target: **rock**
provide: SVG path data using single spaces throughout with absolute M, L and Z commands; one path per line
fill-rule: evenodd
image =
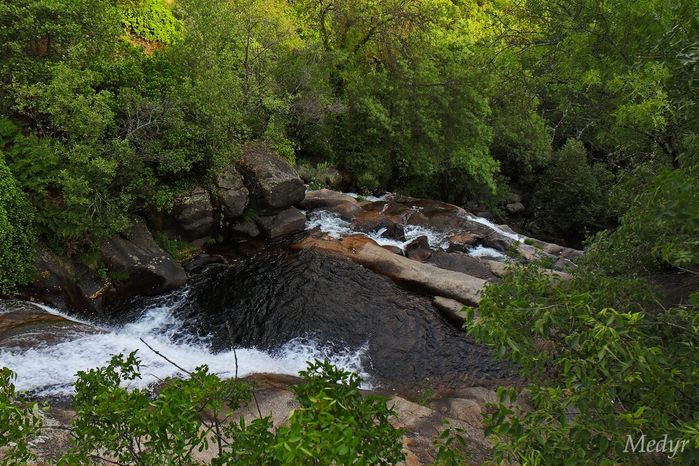
M 304 200 L 299 204 L 302 208 L 307 210 L 324 209 L 332 208 L 340 204 L 347 203 L 355 205 L 358 205 L 357 200 L 351 196 L 339 192 L 326 189 L 319 190 L 306 192 Z
M 228 220 L 238 218 L 244 213 L 249 201 L 249 190 L 245 187 L 243 177 L 232 167 L 217 176 L 216 181 L 218 202 L 221 208 L 224 218 Z
M 116 236 L 102 243 L 100 250 L 106 264 L 112 273 L 125 274 L 125 279 L 116 284 L 119 293 L 148 294 L 159 294 L 182 286 L 187 281 L 187 276 L 183 268 L 158 246 L 142 220 L 136 220 L 124 234 Z
M 482 408 L 480 404 L 474 400 L 461 398 L 447 398 L 430 402 L 428 406 L 446 417 L 459 420 L 475 426 L 482 424 Z
M 108 297 L 115 291 L 109 280 L 101 277 L 84 265 L 59 256 L 43 245 L 37 245 L 34 263 L 37 272 L 33 281 L 27 288 L 27 294 L 33 298 L 60 309 L 69 309 L 90 314 L 98 313 L 103 308 Z
M 564 272 L 569 272 L 577 268 L 576 264 L 568 259 L 560 257 L 556 261 L 552 267 L 554 270 Z
M 209 194 L 204 188 L 195 188 L 192 192 L 180 197 L 175 200 L 175 204 L 170 213 L 181 238 L 190 241 L 202 238 L 207 237 L 214 231 L 217 225 L 214 216 L 214 211 Z
M 506 205 L 506 209 L 509 214 L 518 214 L 523 212 L 526 210 L 524 206 L 521 202 L 513 202 L 515 203 L 510 203 Z
M 387 276 L 396 282 L 421 287 L 436 295 L 451 298 L 470 305 L 476 305 L 481 299 L 480 294 L 487 282 L 479 278 L 456 272 L 440 269 L 431 265 L 422 263 L 394 254 L 379 246 L 369 238 L 355 236 L 347 237 L 337 241 L 308 237 L 291 247 L 295 249 L 315 249 L 342 255 L 370 269 L 379 274 Z
M 507 253 L 511 246 L 518 242 L 513 239 L 495 234 L 491 234 L 491 235 L 484 237 L 482 241 L 482 245 L 496 250 L 502 253 Z
M 439 309 L 446 319 L 461 327 L 466 322 L 467 318 L 466 312 L 464 310 L 464 304 L 457 301 L 439 296 L 433 298 L 433 304 Z
M 300 205 L 303 209 L 310 210 L 322 209 L 335 213 L 345 220 L 351 221 L 362 211 L 356 199 L 345 194 L 326 189 L 307 192 L 306 196 Z
M 485 438 L 480 419 L 476 422 L 466 421 L 456 418 L 451 418 L 431 408 L 395 396 L 390 399 L 389 405 L 395 410 L 395 416 L 392 422 L 396 427 L 404 428 L 406 432 L 406 437 L 404 441 L 404 450 L 406 450 L 406 463 L 418 465 L 435 463 L 434 440 L 445 428 L 444 421 L 448 419 L 452 428 L 462 429 L 461 434 L 467 442 L 469 464 L 482 464 L 485 460 L 491 447 Z M 468 404 L 471 412 L 475 411 L 472 404 Z M 462 417 L 467 417 L 462 413 L 457 413 Z M 455 412 L 459 404 L 455 404 Z M 466 402 L 461 405 L 466 407 Z
M 452 250 L 465 251 L 483 239 L 483 236 L 473 233 L 467 232 L 463 232 L 449 237 L 449 249 Z
M 520 194 L 512 192 L 512 193 L 509 194 L 508 199 L 508 203 L 515 204 L 520 203 L 522 202 L 522 198 Z
M 296 233 L 302 232 L 305 227 L 306 217 L 301 211 L 294 207 L 289 208 L 273 216 L 261 216 L 257 218 L 257 224 L 267 238 L 272 239 Z
M 238 168 L 243 175 L 251 197 L 261 210 L 282 210 L 300 203 L 305 198 L 305 187 L 303 182 L 287 161 L 273 154 L 272 150 L 263 143 L 249 145 L 238 164 Z
M 400 248 L 396 246 L 390 245 L 383 245 L 382 248 L 395 254 L 402 255 L 403 255 L 403 250 Z
M 480 261 L 486 266 L 487 266 L 491 273 L 500 278 L 504 277 L 506 275 L 511 272 L 507 268 L 507 264 L 502 262 L 495 261 L 487 259 L 481 258 Z
M 260 235 L 260 231 L 257 225 L 253 220 L 247 219 L 238 222 L 231 227 L 231 231 L 237 234 L 246 236 L 250 238 L 254 238 Z
M 427 236 L 419 236 L 408 244 L 405 248 L 405 255 L 409 258 L 417 261 L 424 262 L 432 256 L 433 252 L 430 248 L 429 241 Z
M 362 209 L 358 205 L 347 202 L 343 202 L 327 210 L 336 214 L 341 218 L 348 221 L 352 221 L 361 213 Z
M 335 168 L 331 167 L 325 171 L 324 179 L 323 181 L 330 187 L 336 189 L 340 189 L 342 186 L 344 180 L 342 175 L 340 171 Z
M 0 347 L 9 348 L 24 348 L 28 349 L 45 344 L 58 344 L 75 338 L 76 334 L 82 335 L 92 334 L 101 332 L 97 328 L 84 324 L 72 321 L 58 315 L 52 314 L 33 303 L 11 300 L 9 301 L 0 301 Z
M 314 179 L 316 171 L 314 167 L 307 163 L 303 163 L 296 166 L 296 171 L 300 178 L 306 183 L 310 183 Z
M 213 255 L 202 253 L 195 257 L 185 262 L 183 266 L 186 272 L 190 273 L 195 272 L 200 270 L 207 265 L 221 263 L 225 264 L 228 261 L 222 256 L 217 254 Z
M 489 266 L 480 259 L 466 255 L 460 252 L 455 252 L 435 251 L 427 261 L 429 263 L 443 269 L 459 272 L 487 280 L 494 280 L 498 278 L 491 270 Z

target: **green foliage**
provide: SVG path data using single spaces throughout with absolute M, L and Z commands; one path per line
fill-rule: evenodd
M 181 22 L 173 16 L 172 10 L 168 6 L 165 0 L 144 0 L 135 4 L 129 2 L 121 8 L 122 16 L 122 24 L 125 29 L 139 38 L 154 42 L 158 42 L 162 44 L 170 44 L 180 38 L 182 26 Z
M 74 403 L 76 417 L 71 427 L 72 447 L 59 464 L 90 464 L 106 455 L 122 464 L 170 464 L 179 465 L 196 464 L 191 453 L 209 448 L 215 453 L 212 464 L 271 465 L 298 464 L 355 464 L 359 465 L 392 464 L 402 459 L 401 431 L 387 421 L 393 413 L 382 398 L 362 395 L 359 390 L 360 378 L 355 374 L 337 369 L 326 361 L 311 363 L 302 374 L 304 382 L 292 388 L 301 407 L 291 414 L 288 423 L 274 430 L 270 417 L 262 417 L 249 421 L 242 418 L 234 420 L 234 411 L 251 401 L 252 386 L 234 379 L 224 380 L 211 373 L 203 366 L 188 374 L 188 378 L 165 380 L 154 397 L 146 390 L 127 388 L 129 382 L 140 377 L 140 363 L 134 352 L 127 356 L 115 355 L 107 366 L 78 373 Z
M 665 267 L 676 267 L 697 272 L 699 265 L 699 178 L 696 166 L 684 169 L 664 170 L 649 180 L 645 188 L 632 202 L 620 221 L 620 226 L 615 231 L 600 233 L 591 244 L 589 255 L 590 262 L 614 275 L 633 273 L 644 274 Z
M 277 443 L 272 447 L 279 464 L 327 464 L 388 465 L 403 460 L 401 437 L 402 431 L 391 426 L 389 419 L 393 412 L 387 405 L 384 398 L 360 394 L 359 387 L 361 380 L 357 374 L 335 368 L 327 360 L 309 363 L 308 368 L 299 374 L 306 380 L 293 388 L 301 408 L 296 409 L 290 417 L 288 425 L 279 428 Z
M 608 192 L 612 182 L 612 175 L 601 165 L 590 165 L 587 159 L 587 152 L 581 141 L 571 139 L 558 151 L 554 154 L 551 162 L 540 179 L 532 200 L 537 218 L 548 232 L 559 234 L 578 232 L 583 229 L 596 231 L 610 223 Z
M 33 219 L 34 221 L 34 210 L 6 165 L 1 151 L 0 153 L 0 295 L 12 292 L 16 286 L 25 284 L 32 278 L 35 237 Z
M 107 366 L 79 373 L 75 386 L 76 394 L 73 400 L 76 416 L 71 428 L 72 449 L 58 464 L 90 464 L 105 452 L 123 464 L 174 464 L 181 465 L 196 464 L 191 456 L 192 452 L 202 447 L 206 448 L 212 436 L 220 433 L 220 419 L 227 410 L 234 410 L 250 399 L 249 386 L 234 380 L 222 380 L 202 366 L 189 374 L 189 378 L 168 380 L 153 400 L 147 390 L 123 388 L 122 384 L 139 378 L 140 362 L 133 353 L 126 357 L 122 355 L 114 356 Z
M 0 433 L 0 465 L 14 465 L 25 464 L 35 457 L 28 449 L 28 442 L 40 434 L 42 423 L 42 419 L 38 412 L 36 403 L 27 402 L 21 394 L 17 393 L 12 382 L 15 375 L 8 368 L 2 367 L 0 371 L 0 425 L 2 429 Z
M 496 459 L 531 464 L 603 464 L 636 463 L 643 460 L 643 456 L 624 451 L 628 435 L 660 440 L 666 434 L 672 440 L 685 439 L 691 445 L 673 459 L 688 464 L 699 459 L 699 447 L 688 433 L 696 430 L 699 388 L 699 318 L 694 306 L 654 309 L 645 283 L 595 274 L 579 274 L 570 282 L 551 283 L 551 278 L 532 266 L 515 271 L 500 284 L 489 286 L 476 316 L 472 309 L 469 333 L 493 346 L 497 354 L 516 363 L 528 381 L 524 404 L 518 404 L 515 389 L 499 389 L 500 400 L 486 418 L 487 433 L 497 439 L 494 452 Z

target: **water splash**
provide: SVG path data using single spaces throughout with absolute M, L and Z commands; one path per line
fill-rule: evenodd
M 472 257 L 484 258 L 507 259 L 507 256 L 499 251 L 493 248 L 486 247 L 481 245 L 477 245 L 468 251 L 468 255 Z
M 526 237 L 518 234 L 507 231 L 502 228 L 489 220 L 482 217 L 468 215 L 467 219 L 479 223 L 488 227 L 495 231 L 499 234 L 503 236 L 507 237 L 521 243 L 525 241 Z
M 144 388 L 165 378 L 182 375 L 179 370 L 149 349 L 141 340 L 145 341 L 152 347 L 188 371 L 205 364 L 215 373 L 223 377 L 233 377 L 236 372 L 235 360 L 237 355 L 238 366 L 237 370 L 238 376 L 243 377 L 255 373 L 270 373 L 296 375 L 306 367 L 308 360 L 327 358 L 336 366 L 359 373 L 365 381 L 365 388 L 370 388 L 369 378 L 362 366 L 362 358 L 368 349 L 368 344 L 356 349 L 333 350 L 310 338 L 295 338 L 274 351 L 263 351 L 253 348 L 244 348 L 217 353 L 211 352 L 208 339 L 191 336 L 183 336 L 183 322 L 175 316 L 174 310 L 186 299 L 186 292 L 166 296 L 159 304 L 145 310 L 139 319 L 125 325 L 112 327 L 93 325 L 102 332 L 76 336 L 71 340 L 53 344 L 39 344 L 31 348 L 0 348 L 0 366 L 10 367 L 17 375 L 15 384 L 18 390 L 28 391 L 37 396 L 65 396 L 73 393 L 72 385 L 78 372 L 105 365 L 114 354 L 126 354 L 136 350 L 142 362 L 141 369 L 142 378 L 131 382 L 130 387 Z M 79 322 L 55 309 L 42 306 L 48 312 Z
M 404 228 L 404 241 L 382 236 L 387 232 L 386 228 L 380 228 L 368 233 L 363 232 L 353 229 L 352 224 L 341 218 L 336 214 L 328 211 L 319 210 L 311 213 L 306 224 L 306 230 L 318 229 L 323 233 L 334 239 L 339 239 L 346 236 L 357 235 L 365 236 L 372 239 L 380 246 L 394 246 L 404 250 L 413 241 L 419 237 L 426 236 L 430 247 L 434 249 L 441 249 L 446 250 L 449 246 L 448 233 L 438 231 L 417 225 L 406 225 Z

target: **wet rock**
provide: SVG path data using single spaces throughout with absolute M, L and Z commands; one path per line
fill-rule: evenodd
M 249 145 L 238 164 L 238 168 L 243 175 L 251 197 L 259 208 L 263 210 L 281 210 L 300 203 L 305 198 L 305 187 L 303 182 L 286 160 L 276 156 L 268 146 L 261 143 Z
M 463 273 L 487 280 L 494 280 L 498 278 L 491 270 L 489 266 L 480 259 L 458 252 L 435 251 L 427 261 L 427 262 L 440 268 Z
M 429 241 L 427 236 L 419 236 L 419 237 L 410 242 L 405 248 L 405 255 L 409 258 L 421 262 L 425 262 L 432 256 L 433 252 L 430 248 Z
M 74 339 L 76 334 L 80 335 L 98 333 L 98 328 L 68 320 L 61 316 L 50 313 L 35 304 L 19 301 L 11 300 L 9 301 L 0 301 L 0 347 L 9 348 L 30 348 L 43 344 L 55 344 Z
M 352 220 L 362 211 L 356 199 L 345 194 L 326 189 L 307 192 L 306 196 L 300 205 L 303 209 L 310 210 L 321 209 L 335 213 L 345 220 Z
M 397 282 L 421 287 L 430 291 L 436 295 L 451 298 L 469 304 L 477 304 L 480 300 L 480 294 L 486 283 L 484 280 L 461 273 L 440 269 L 431 265 L 418 262 L 392 253 L 379 246 L 370 239 L 362 237 L 348 237 L 335 241 L 309 237 L 291 247 L 295 249 L 315 249 L 340 254 L 370 269 L 379 274 L 384 275 Z
M 447 320 L 460 327 L 467 321 L 467 315 L 464 309 L 464 304 L 457 301 L 439 296 L 433 298 L 433 302 L 436 308 L 437 307 Z
M 218 202 L 221 208 L 224 218 L 229 220 L 239 217 L 244 213 L 249 201 L 249 190 L 245 187 L 243 177 L 232 167 L 217 176 L 216 181 Z
M 403 250 L 400 248 L 396 246 L 390 245 L 383 245 L 382 248 L 395 254 L 402 255 L 403 255 Z
M 124 279 L 116 284 L 117 290 L 121 293 L 132 294 L 157 294 L 180 287 L 186 282 L 187 276 L 183 268 L 158 246 L 142 220 L 136 220 L 126 232 L 116 236 L 102 243 L 100 250 L 104 260 L 112 274 L 116 273 L 124 275 Z
M 187 273 L 191 273 L 199 271 L 208 265 L 213 264 L 227 263 L 227 260 L 223 256 L 215 254 L 213 255 L 202 253 L 194 258 L 183 263 L 183 267 Z
M 272 239 L 296 233 L 303 231 L 305 227 L 306 217 L 301 211 L 294 207 L 289 208 L 275 215 L 269 216 L 261 216 L 257 218 L 257 224 L 266 237 Z
M 449 238 L 449 250 L 465 251 L 483 239 L 481 235 L 469 232 L 464 232 L 454 235 Z
M 485 237 L 482 241 L 482 245 L 496 250 L 502 253 L 507 253 L 513 245 L 517 242 L 513 239 L 495 234 L 490 235 Z
M 243 220 L 236 223 L 231 227 L 231 231 L 239 235 L 246 236 L 250 238 L 255 238 L 260 235 L 260 231 L 256 223 L 250 219 L 246 219 L 248 220 Z
M 331 208 L 343 203 L 347 203 L 357 205 L 357 200 L 351 196 L 339 192 L 326 189 L 320 189 L 322 190 L 311 191 L 307 192 L 304 199 L 301 203 L 300 206 L 306 210 L 325 209 Z
M 83 264 L 59 256 L 43 245 L 37 245 L 34 263 L 37 272 L 33 281 L 26 289 L 26 294 L 37 300 L 61 309 L 69 309 L 90 314 L 97 313 L 103 308 L 108 297 L 115 291 L 109 280 L 100 277 L 93 271 Z

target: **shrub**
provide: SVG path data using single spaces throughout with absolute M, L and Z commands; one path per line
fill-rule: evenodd
M 574 234 L 582 238 L 584 230 L 598 231 L 610 223 L 607 193 L 612 180 L 610 172 L 600 165 L 590 165 L 587 160 L 587 152 L 581 141 L 571 139 L 553 156 L 552 161 L 541 177 L 532 200 L 537 217 L 550 233 L 559 234 Z
M 486 418 L 487 433 L 495 437 L 494 456 L 499 461 L 532 464 L 603 464 L 636 463 L 644 458 L 625 450 L 628 437 L 661 440 L 666 433 L 672 441 L 686 440 L 689 446 L 672 458 L 687 464 L 699 460 L 699 404 L 699 315 L 695 304 L 663 310 L 655 308 L 643 282 L 594 274 L 579 274 L 573 280 L 552 285 L 550 277 L 533 267 L 517 270 L 500 284 L 489 286 L 475 316 L 475 311 L 471 310 L 470 334 L 492 345 L 498 355 L 517 364 L 527 381 L 527 403 L 518 403 L 516 389 L 499 389 L 499 401 Z M 659 456 L 656 461 L 668 461 L 670 456 Z
M 211 464 L 271 465 L 302 464 L 391 464 L 402 459 L 401 431 L 387 421 L 393 413 L 382 398 L 362 395 L 359 389 L 360 379 L 357 375 L 335 368 L 328 361 L 310 363 L 308 369 L 301 373 L 305 381 L 293 388 L 301 407 L 291 414 L 288 424 L 275 430 L 270 417 L 261 417 L 248 423 L 242 418 L 236 422 L 229 422 L 235 410 L 244 405 L 252 398 L 251 385 L 234 379 L 223 380 L 203 366 L 188 374 L 188 378 L 166 380 L 154 396 L 148 390 L 124 388 L 129 382 L 140 377 L 140 362 L 134 352 L 127 356 L 116 355 L 106 367 L 78 373 L 74 403 L 76 417 L 71 428 L 72 450 L 61 459 L 61 464 L 87 464 L 106 455 L 122 464 L 163 464 L 182 465 L 195 464 L 191 454 L 213 445 L 216 455 Z
M 127 5 L 122 8 L 122 24 L 125 29 L 140 38 L 153 42 L 158 42 L 164 44 L 170 44 L 179 38 L 182 33 L 182 25 L 181 21 L 174 17 L 173 13 L 164 0 L 144 0 L 135 4 Z
M 25 464 L 34 457 L 28 450 L 28 442 L 40 433 L 42 419 L 37 413 L 36 403 L 29 403 L 16 391 L 13 382 L 14 375 L 8 368 L 0 368 L 0 427 L 0 465 L 6 465 Z
M 34 211 L 25 194 L 19 188 L 9 169 L 5 164 L 2 152 L 0 152 L 0 294 L 5 294 L 14 290 L 17 285 L 26 284 L 31 278 L 33 270 L 33 261 L 35 237 L 33 221 L 34 217 Z

